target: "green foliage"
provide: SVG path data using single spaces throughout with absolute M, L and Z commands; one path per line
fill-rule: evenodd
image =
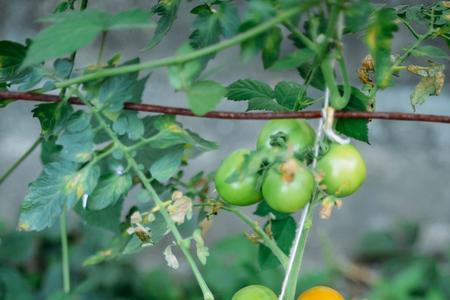
M 194 113 L 198 115 L 202 115 L 215 108 L 215 107 L 226 94 L 228 90 L 219 83 L 212 81 L 208 80 L 206 81 L 199 81 L 192 85 L 187 91 L 188 102 L 189 106 Z
M 102 175 L 99 179 L 96 187 L 93 192 L 89 197 L 87 203 L 87 208 L 90 210 L 101 210 L 109 206 L 114 205 L 120 201 L 128 192 L 132 186 L 132 179 L 130 174 L 120 174 L 119 170 L 115 173 L 111 173 Z
M 152 8 L 152 12 L 160 16 L 153 36 L 149 43 L 148 48 L 150 49 L 158 45 L 170 29 L 176 18 L 179 5 L 181 1 L 179 0 L 159 0 L 157 5 Z
M 390 83 L 392 74 L 391 65 L 392 67 L 391 52 L 393 33 L 399 29 L 395 22 L 397 16 L 395 10 L 390 8 L 381 8 L 372 15 L 366 36 L 366 41 L 375 63 L 376 82 L 378 87 L 383 88 L 387 87 Z
M 26 57 L 22 65 L 24 67 L 35 65 L 48 59 L 68 54 L 89 44 L 99 33 L 113 29 L 117 29 L 139 27 L 146 27 L 151 25 L 149 18 L 149 13 L 139 9 L 132 9 L 132 10 L 121 12 L 115 15 L 100 11 L 94 10 L 88 10 L 77 12 L 62 13 L 46 17 L 42 21 L 49 22 L 53 24 L 42 31 L 36 36 L 27 52 Z
M 0 81 L 6 81 L 14 74 L 20 66 L 25 58 L 26 53 L 27 49 L 24 45 L 14 42 L 10 41 L 0 41 Z

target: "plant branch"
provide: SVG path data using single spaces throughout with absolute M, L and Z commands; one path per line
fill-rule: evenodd
M 150 194 L 156 205 L 160 208 L 160 212 L 164 219 L 169 229 L 172 233 L 178 245 L 185 256 L 198 282 L 203 294 L 205 300 L 213 300 L 214 298 L 197 266 L 197 265 L 189 250 L 189 242 L 184 239 L 183 238 L 177 228 L 170 216 L 162 201 L 145 175 L 141 170 L 135 160 L 131 155 L 129 149 L 124 145 L 120 141 L 115 134 L 104 120 L 100 113 L 93 109 L 93 113 L 100 125 L 110 137 L 114 143 L 116 147 L 120 148 L 123 152 L 126 159 L 130 166 L 139 178 L 144 187 Z
M 100 70 L 93 73 L 82 75 L 78 77 L 55 83 L 55 88 L 63 88 L 68 86 L 106 77 L 145 70 L 155 69 L 161 67 L 184 63 L 196 59 L 215 53 L 241 43 L 262 33 L 284 21 L 289 19 L 311 6 L 316 1 L 307 1 L 298 6 L 282 12 L 273 18 L 249 30 L 237 35 L 232 38 L 223 41 L 187 54 L 179 55 L 141 63 Z
M 60 217 L 60 238 L 61 242 L 62 262 L 63 285 L 64 294 L 70 294 L 70 267 L 68 246 L 67 227 L 67 209 L 64 205 L 63 211 Z
M 279 261 L 284 268 L 286 268 L 288 262 L 288 258 L 284 252 L 280 249 L 274 240 L 270 238 L 258 224 L 258 223 L 243 213 L 238 209 L 234 207 L 230 206 L 224 206 L 222 208 L 234 214 L 250 227 L 262 238 L 264 243 L 272 252 Z
M 8 178 L 23 161 L 31 154 L 42 141 L 42 137 L 39 137 L 12 165 L 1 175 L 0 180 L 0 185 Z
M 304 111 L 282 112 L 243 112 L 221 111 L 212 111 L 204 115 L 196 115 L 190 110 L 185 108 L 164 106 L 158 105 L 126 102 L 123 107 L 127 110 L 155 113 L 161 113 L 171 115 L 177 115 L 189 117 L 220 119 L 243 120 L 259 120 L 282 119 L 296 118 L 307 119 L 316 119 L 321 118 L 321 111 Z M 450 116 L 444 115 L 421 114 L 398 112 L 382 112 L 336 111 L 334 117 L 338 119 L 377 119 L 386 120 L 411 121 L 441 123 L 450 123 Z M 0 91 L 0 100 L 16 100 L 46 102 L 58 102 L 62 100 L 56 95 L 4 91 Z M 78 97 L 71 97 L 68 103 L 79 105 L 85 105 Z

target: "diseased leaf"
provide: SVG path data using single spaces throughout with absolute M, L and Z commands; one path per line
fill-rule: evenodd
M 78 170 L 78 164 L 62 161 L 58 161 L 45 166 L 41 175 L 30 185 L 28 193 L 21 206 L 21 211 L 18 228 L 25 231 L 39 231 L 51 226 L 55 223 L 61 213 L 64 206 L 71 207 L 85 194 L 90 194 L 96 186 L 99 175 L 99 168 L 95 166 L 93 167 L 88 167 Z
M 111 15 L 105 12 L 96 10 L 73 11 L 51 15 L 41 20 L 53 23 L 50 26 L 43 30 L 34 38 L 32 43 L 28 50 L 24 61 L 21 67 L 28 67 L 42 62 L 48 59 L 61 56 L 68 54 L 89 44 L 100 32 L 112 29 L 139 27 L 147 26 L 151 25 L 150 20 L 150 13 L 137 9 L 121 12 L 116 15 Z
M 181 1 L 179 0 L 159 0 L 157 5 L 152 8 L 152 12 L 160 16 L 153 36 L 149 43 L 148 48 L 150 49 L 158 45 L 170 29 L 177 16 L 177 12 Z
M 220 84 L 216 82 L 208 80 L 203 81 L 199 81 L 194 84 L 187 90 L 188 104 L 194 114 L 202 115 L 214 109 L 220 101 L 227 93 L 227 89 Z
M 283 36 L 280 28 L 275 27 L 266 34 L 264 41 L 262 52 L 263 65 L 265 69 L 269 68 L 277 61 L 279 57 L 281 44 Z
M 209 256 L 209 250 L 207 246 L 205 246 L 201 231 L 202 230 L 198 229 L 193 232 L 193 238 L 195 242 L 197 256 L 200 262 L 204 265 L 205 265 L 207 261 L 207 257 Z
M 60 153 L 61 158 L 71 161 L 82 163 L 87 161 L 92 157 L 92 153 L 95 147 L 93 140 L 94 138 L 94 134 L 90 122 L 90 115 L 82 111 L 77 111 L 71 115 L 66 124 L 64 130 L 55 143 L 63 147 Z
M 87 202 L 87 210 L 101 210 L 109 206 L 114 205 L 123 197 L 126 195 L 132 186 L 132 179 L 130 175 L 126 174 L 121 175 L 119 174 L 112 173 L 103 175 L 99 178 L 98 183 L 96 187 L 90 196 Z
M 421 105 L 426 101 L 429 96 L 439 95 L 443 88 L 445 82 L 444 65 L 436 65 L 432 64 L 428 69 L 422 70 L 426 73 L 421 78 L 410 98 L 414 110 L 417 105 Z M 418 73 L 422 75 L 422 72 Z
M 236 100 L 236 101 L 253 99 L 254 98 L 264 98 L 273 99 L 274 93 L 271 87 L 265 83 L 257 80 L 247 79 L 241 79 L 234 82 L 227 87 L 228 91 L 227 96 L 229 100 Z
M 306 48 L 305 49 L 301 49 L 294 52 L 285 57 L 280 59 L 273 64 L 271 68 L 273 70 L 282 70 L 296 68 L 314 59 L 315 55 L 314 51 Z
M 392 75 L 391 68 L 392 65 L 391 60 L 391 52 L 393 33 L 399 29 L 395 22 L 397 18 L 396 11 L 391 8 L 382 8 L 378 10 L 371 16 L 369 25 L 367 30 L 366 41 L 373 59 L 374 57 L 376 83 L 379 88 L 386 88 L 390 83 Z
M 157 180 L 161 182 L 165 182 L 170 178 L 177 173 L 181 164 L 184 151 L 184 146 L 178 146 L 168 150 L 164 155 L 153 163 L 150 169 L 151 176 Z
M 288 255 L 291 246 L 295 236 L 296 226 L 295 220 L 290 216 L 284 219 L 276 220 L 271 220 L 266 224 L 266 228 L 269 227 L 273 236 L 273 237 L 277 244 L 284 253 Z M 264 269 L 271 268 L 279 266 L 279 262 L 270 249 L 265 246 L 261 244 L 259 248 L 258 259 L 260 266 Z
M 178 269 L 179 267 L 179 263 L 177 257 L 173 254 L 172 249 L 172 245 L 168 245 L 170 246 L 167 246 L 163 253 L 167 264 L 170 268 L 174 269 Z

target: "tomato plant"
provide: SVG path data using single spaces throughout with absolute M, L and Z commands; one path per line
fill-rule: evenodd
M 16 100 L 42 101 L 31 110 L 42 130 L 30 148 L 0 176 L 1 185 L 36 148 L 41 147 L 42 172 L 29 186 L 21 206 L 17 227 L 19 231 L 34 232 L 49 230 L 59 224 L 62 291 L 54 287 L 41 287 L 53 291 L 49 299 L 83 298 L 83 275 L 71 277 L 73 265 L 94 266 L 125 257 L 162 246 L 165 260 L 170 268 L 179 269 L 181 257 L 185 258 L 204 300 L 220 299 L 219 287 L 209 280 L 202 267 L 210 260 L 209 231 L 215 220 L 228 213 L 250 227 L 245 236 L 260 249 L 249 255 L 258 260 L 257 273 L 266 268 L 278 268 L 282 278 L 273 281 L 274 285 L 280 283 L 280 300 L 294 300 L 305 247 L 316 207 L 321 206 L 321 216 L 331 217 L 331 208 L 342 203 L 336 198 L 349 196 L 360 187 L 366 176 L 366 165 L 353 142 L 369 143 L 369 122 L 371 118 L 450 122 L 449 116 L 375 112 L 377 92 L 397 84 L 396 78 L 407 74 L 420 78 L 408 101 L 415 110 L 431 96 L 440 95 L 445 82 L 445 63 L 449 58 L 448 52 L 435 45 L 449 45 L 449 2 L 441 1 L 427 5 L 382 6 L 367 0 L 281 1 L 253 0 L 243 2 L 223 0 L 194 2 L 175 0 L 112 11 L 90 8 L 88 0 L 59 0 L 50 15 L 38 18 L 47 24 L 34 37 L 0 41 L 0 106 L 4 114 Z M 248 142 L 257 144 L 255 150 L 238 150 L 228 155 L 219 166 L 211 161 L 207 170 L 198 167 L 196 157 L 219 147 L 216 142 L 203 138 L 175 115 L 206 118 L 268 120 L 257 138 L 249 137 Z M 95 252 L 72 261 L 70 254 L 76 236 L 69 236 L 70 228 L 98 227 L 110 242 L 95 247 Z M 261 59 L 261 69 L 270 74 L 271 81 L 215 75 L 222 65 L 235 69 L 242 68 L 258 55 Z M 111 34 L 126 36 L 131 30 L 146 39 L 146 44 L 130 43 L 135 50 L 108 56 Z M 178 93 L 183 100 L 179 107 L 159 106 L 144 90 L 157 83 L 165 91 Z M 349 39 L 366 46 L 358 71 L 351 75 L 347 63 Z M 260 293 L 267 299 L 277 299 L 272 291 L 261 286 L 250 286 L 238 292 L 234 299 L 253 298 Z M 224 101 L 235 101 L 246 106 L 246 111 L 214 111 Z M 172 29 L 178 18 L 184 17 L 190 34 L 183 40 Z M 239 56 L 223 61 L 220 53 L 232 47 L 240 48 Z M 392 43 L 403 26 L 414 41 L 400 38 L 400 48 Z M 157 82 L 150 74 L 157 69 L 166 70 L 166 81 Z M 317 131 L 301 118 L 319 118 Z M 82 57 L 96 59 L 81 63 L 76 53 L 92 50 Z M 0 273 L 0 298 L 4 295 L 5 277 Z M 158 46 L 167 57 L 147 60 L 158 55 L 153 52 Z M 239 207 L 258 203 L 253 214 Z M 164 40 L 169 34 L 177 37 L 174 46 Z M 313 104 L 321 105 L 321 110 L 304 110 Z M 293 213 L 303 209 L 297 222 Z M 96 40 L 99 47 L 87 47 Z M 94 6 L 108 7 L 100 2 Z M 263 281 L 262 275 L 254 281 Z

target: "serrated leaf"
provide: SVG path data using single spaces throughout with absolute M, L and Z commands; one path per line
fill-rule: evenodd
M 59 161 L 45 166 L 43 173 L 30 185 L 28 193 L 21 206 L 21 211 L 18 228 L 25 231 L 39 231 L 51 226 L 55 223 L 62 211 L 64 206 L 71 207 L 85 194 L 90 194 L 96 186 L 99 175 L 99 167 L 88 167 L 78 170 L 78 164 L 63 161 Z
M 157 27 L 156 28 L 153 36 L 149 43 L 148 48 L 150 49 L 158 45 L 170 29 L 177 16 L 177 12 L 181 1 L 179 0 L 159 0 L 157 5 L 152 8 L 152 12 L 160 16 L 160 18 L 157 23 Z
M 33 117 L 38 118 L 41 126 L 41 133 L 45 139 L 48 139 L 50 135 L 57 134 L 62 128 L 62 127 L 72 114 L 73 113 L 73 109 L 71 105 L 62 102 L 60 103 L 45 103 L 36 105 L 32 111 L 33 113 Z
M 234 82 L 226 88 L 228 89 L 227 98 L 230 100 L 236 100 L 236 101 L 253 99 L 254 98 L 266 98 L 271 99 L 274 97 L 274 93 L 271 87 L 265 83 L 257 80 L 247 79 L 241 79 Z
M 369 133 L 368 129 L 369 119 L 338 119 L 336 122 L 335 129 L 339 132 L 349 137 L 365 142 L 369 144 Z M 352 86 L 352 92 L 350 97 L 349 102 L 343 110 L 346 111 L 368 111 L 370 107 L 370 98 L 368 97 L 358 89 Z
M 120 135 L 127 135 L 130 140 L 137 140 L 143 136 L 144 132 L 144 125 L 142 121 L 138 116 L 136 112 L 123 111 L 115 122 L 114 122 L 112 127 L 114 131 Z
M 285 57 L 280 59 L 272 65 L 271 69 L 274 70 L 283 70 L 295 68 L 299 67 L 304 64 L 314 59 L 315 55 L 314 51 L 306 48 L 305 49 L 301 49 L 294 52 Z
M 411 53 L 411 55 L 418 57 L 424 57 L 436 59 L 445 59 L 449 61 L 450 57 L 447 52 L 440 48 L 434 46 L 428 45 L 424 46 L 421 46 L 414 49 Z
M 399 29 L 396 23 L 397 16 L 395 10 L 391 8 L 381 8 L 374 13 L 371 17 L 366 35 L 366 41 L 372 56 L 374 59 L 376 83 L 378 87 L 383 88 L 387 87 L 390 83 L 392 75 L 391 66 L 392 66 L 391 57 L 391 52 L 393 33 Z
M 78 111 L 73 113 L 68 120 L 62 133 L 55 143 L 63 147 L 60 153 L 61 157 L 62 158 L 70 161 L 82 163 L 87 161 L 91 158 L 95 145 L 93 141 L 94 135 L 90 122 L 90 115 L 82 111 Z
M 97 186 L 89 197 L 87 203 L 87 210 L 101 210 L 109 206 L 115 205 L 120 199 L 126 195 L 132 186 L 132 177 L 128 174 L 119 175 L 114 173 L 102 175 L 99 179 Z
M 199 81 L 192 85 L 187 91 L 188 104 L 193 113 L 198 115 L 202 115 L 214 109 L 221 100 L 227 93 L 227 89 L 219 83 L 208 80 L 203 81 Z
M 274 239 L 279 247 L 284 253 L 288 255 L 291 246 L 295 236 L 296 226 L 295 220 L 291 217 L 289 217 L 279 220 L 274 220 L 270 221 L 270 228 Z M 262 269 L 277 267 L 279 264 L 279 262 L 273 254 L 270 249 L 265 246 L 261 244 L 259 250 L 258 256 L 258 260 L 260 265 Z M 268 226 L 268 224 L 265 225 Z
M 168 151 L 160 158 L 153 163 L 150 169 L 151 176 L 157 180 L 161 182 L 165 182 L 170 178 L 177 173 L 181 164 L 183 156 L 184 150 L 184 146 L 178 146 L 173 148 Z
M 294 109 L 297 102 L 299 102 L 299 109 L 303 109 L 312 104 L 312 101 L 308 98 L 306 96 L 303 92 L 305 88 L 304 86 L 292 81 L 280 81 L 275 87 L 275 98 L 278 103 L 284 107 L 290 110 Z M 299 97 L 303 94 L 304 96 L 301 100 Z
M 269 68 L 277 61 L 279 57 L 281 44 L 283 37 L 282 33 L 280 28 L 276 27 L 267 33 L 264 39 L 264 45 L 263 43 L 262 53 L 263 65 L 265 69 Z
M 34 38 L 32 43 L 28 50 L 24 61 L 22 67 L 34 65 L 51 58 L 61 56 L 68 54 L 89 44 L 100 32 L 112 29 L 139 27 L 151 25 L 150 20 L 150 13 L 137 9 L 121 12 L 116 15 L 111 15 L 105 12 L 96 10 L 73 11 L 69 12 L 56 14 L 42 20 L 53 24 L 43 30 Z
M 114 233 L 120 233 L 120 221 L 122 206 L 122 201 L 117 201 L 117 202 L 105 208 L 93 211 L 85 209 L 80 202 L 75 206 L 74 210 L 88 225 L 98 227 L 110 231 Z M 93 199 L 88 199 L 88 204 L 91 200 Z
M 0 41 L 0 81 L 4 80 L 8 80 L 19 68 L 25 58 L 27 48 L 23 45 L 12 41 L 3 40 L 5 41 Z
M 289 109 L 279 104 L 272 99 L 264 98 L 255 98 L 248 100 L 248 104 L 247 111 L 267 111 L 280 112 L 284 112 L 289 111 Z
M 181 64 L 168 67 L 168 74 L 170 83 L 174 88 L 176 90 L 184 90 L 188 89 L 199 76 L 206 66 L 206 59 L 201 59 L 199 60 L 194 60 Z M 189 54 L 195 50 L 188 44 L 185 44 L 178 49 L 177 55 Z

